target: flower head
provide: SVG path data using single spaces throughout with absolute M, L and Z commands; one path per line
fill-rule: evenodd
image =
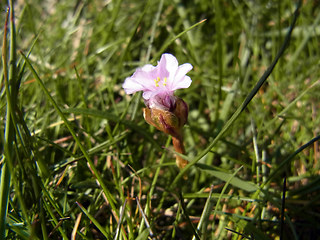
M 157 66 L 153 66 L 149 64 L 137 69 L 131 77 L 126 78 L 123 87 L 127 94 L 131 94 L 139 91 L 143 91 L 143 97 L 147 108 L 143 108 L 144 117 L 146 122 L 163 132 L 172 136 L 172 139 L 175 150 L 179 153 L 184 154 L 185 152 L 183 144 L 182 128 L 186 124 L 188 116 L 188 105 L 181 99 L 173 95 L 175 90 L 189 87 L 192 81 L 186 74 L 193 68 L 191 64 L 186 63 L 179 66 L 176 58 L 171 54 L 166 53 L 162 55 L 160 60 Z M 180 168 L 184 168 L 188 163 L 188 161 L 177 155 L 176 160 L 177 166 Z
M 174 91 L 178 89 L 184 88 L 188 88 L 192 81 L 189 76 L 185 75 L 192 69 L 192 65 L 188 63 L 183 64 L 179 66 L 176 58 L 171 54 L 166 53 L 161 56 L 160 60 L 157 66 L 153 66 L 149 64 L 137 69 L 134 74 L 130 77 L 126 78 L 123 87 L 126 93 L 130 94 L 134 93 L 138 91 L 143 91 L 143 96 L 145 103 L 148 108 L 152 108 L 170 111 L 174 110 L 177 98 L 174 95 Z

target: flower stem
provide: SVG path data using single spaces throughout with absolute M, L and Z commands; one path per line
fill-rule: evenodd
M 182 154 L 185 154 L 185 148 L 184 150 L 183 140 L 182 136 L 180 137 L 172 137 L 172 140 L 175 151 Z M 177 155 L 176 156 L 176 163 L 179 168 L 182 169 L 188 164 L 188 161 L 182 158 L 181 156 Z

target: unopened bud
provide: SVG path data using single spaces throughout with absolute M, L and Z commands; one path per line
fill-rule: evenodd
M 178 97 L 175 103 L 175 108 L 171 111 L 164 110 L 155 108 L 144 108 L 143 111 L 146 122 L 155 127 L 159 130 L 164 132 L 174 137 L 179 138 L 181 137 L 182 126 L 183 127 L 187 121 L 188 113 L 188 107 L 186 103 L 181 99 L 179 98 Z
M 155 127 L 159 130 L 165 133 L 173 136 L 176 137 L 180 136 L 180 133 L 181 129 L 179 124 L 179 120 L 176 115 L 168 111 L 163 110 L 159 109 L 153 109 L 145 108 L 143 109 L 144 117 L 147 123 Z
M 175 103 L 175 110 L 174 108 L 173 112 L 179 120 L 179 125 L 181 128 L 186 124 L 188 116 L 188 106 L 182 99 L 178 98 L 177 99 Z

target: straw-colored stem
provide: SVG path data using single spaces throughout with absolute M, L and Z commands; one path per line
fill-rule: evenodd
M 172 140 L 175 151 L 182 154 L 185 154 L 185 151 L 183 143 L 183 138 L 181 137 L 175 138 L 177 137 L 172 137 Z M 188 164 L 188 161 L 182 158 L 181 156 L 177 155 L 176 156 L 176 163 L 179 168 L 182 169 Z

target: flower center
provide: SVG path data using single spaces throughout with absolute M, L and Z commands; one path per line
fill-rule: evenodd
M 157 87 L 161 86 L 159 84 L 161 81 L 160 77 L 156 77 L 158 78 L 154 79 L 155 85 Z M 166 86 L 167 84 L 167 79 L 165 76 L 162 83 L 163 86 Z

